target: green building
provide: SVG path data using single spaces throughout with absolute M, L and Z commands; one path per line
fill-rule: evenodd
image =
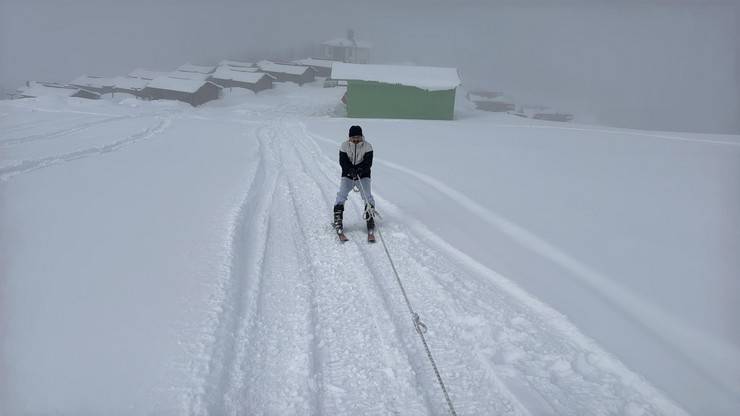
M 331 79 L 347 81 L 347 92 L 344 100 L 347 106 L 348 117 L 452 120 L 454 116 L 455 90 L 460 84 L 460 79 L 456 68 L 352 64 L 344 63 L 333 63 Z

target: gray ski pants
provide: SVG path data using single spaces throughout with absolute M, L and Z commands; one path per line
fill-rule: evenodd
M 343 205 L 346 201 L 349 193 L 353 188 L 355 181 L 349 178 L 342 177 L 340 181 L 340 187 L 336 197 L 335 205 Z M 366 196 L 362 194 L 363 189 L 368 199 L 364 202 L 369 202 L 372 206 L 376 206 L 371 191 L 371 178 L 360 178 L 361 188 L 359 183 L 357 184 L 360 189 L 360 193 L 364 201 Z

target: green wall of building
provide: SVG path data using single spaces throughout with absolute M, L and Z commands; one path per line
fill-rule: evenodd
M 349 80 L 347 90 L 347 113 L 349 117 L 368 118 L 434 119 L 443 120 L 452 120 L 454 116 L 455 89 L 438 91 L 429 91 L 414 87 L 373 82 Z

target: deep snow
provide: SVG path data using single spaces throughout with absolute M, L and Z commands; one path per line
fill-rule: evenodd
M 255 95 L 236 94 L 198 109 L 175 103 L 107 100 L 99 102 L 54 97 L 0 103 L 0 414 L 445 414 L 446 409 L 380 245 L 364 244 L 358 196 L 353 196 L 345 219 L 351 242 L 339 246 L 328 225 L 338 177 L 336 149 L 350 124 L 359 123 L 376 149 L 374 188 L 385 237 L 414 306 L 430 329 L 428 338 L 459 414 L 734 414 L 740 411 L 740 334 L 734 318 L 738 315 L 740 227 L 740 137 L 647 132 L 541 122 L 478 112 L 461 105 L 456 121 L 349 120 L 337 116 L 342 89 L 284 86 Z

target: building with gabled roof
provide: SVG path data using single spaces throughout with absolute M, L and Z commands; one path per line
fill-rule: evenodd
M 109 93 L 113 91 L 113 84 L 114 86 L 113 78 L 98 76 L 83 75 L 76 78 L 69 83 L 70 85 L 101 94 Z
M 141 92 L 142 96 L 148 99 L 155 100 L 161 99 L 182 101 L 190 104 L 193 106 L 199 106 L 206 102 L 214 100 L 219 98 L 221 91 L 221 87 L 208 79 L 209 75 L 197 73 L 181 73 L 176 71 L 165 76 L 161 76 L 151 80 Z
M 203 66 L 195 65 L 187 63 L 178 67 L 176 71 L 181 72 L 188 72 L 205 74 L 209 74 L 213 72 L 217 68 L 214 66 Z
M 147 85 L 151 80 L 141 78 L 123 77 L 117 77 L 113 79 L 113 93 L 124 93 L 131 94 L 137 96 L 141 96 L 141 92 Z
M 221 60 L 218 65 L 219 67 L 223 66 L 227 66 L 237 68 L 252 69 L 256 71 L 257 69 L 254 63 L 245 62 L 230 60 Z
M 313 70 L 306 66 L 285 64 L 281 64 L 263 60 L 256 64 L 260 70 L 274 77 L 275 81 L 282 82 L 294 82 L 300 85 L 315 80 L 315 74 Z
M 242 70 L 241 67 L 219 66 L 210 76 L 210 80 L 224 88 L 243 88 L 258 92 L 263 90 L 272 88 L 274 77 L 266 73 L 247 70 Z
M 73 97 L 91 99 L 99 99 L 101 94 L 82 88 L 72 87 L 64 85 L 52 83 L 29 82 L 28 85 L 18 89 L 16 93 L 13 94 L 13 98 L 33 98 L 50 96 L 65 97 Z
M 338 38 L 323 42 L 321 45 L 322 57 L 326 59 L 348 63 L 367 64 L 369 60 L 372 46 L 369 42 L 359 41 L 355 38 L 354 31 L 349 29 L 346 38 Z
M 343 100 L 347 105 L 347 113 L 348 117 L 434 119 L 450 120 L 454 118 L 455 90 L 461 83 L 457 68 L 380 65 L 367 65 L 343 63 L 335 63 L 332 68 L 331 79 L 347 81 L 347 92 Z
M 475 107 L 485 111 L 498 112 L 504 112 L 515 111 L 516 107 L 513 99 L 500 92 L 483 90 L 472 90 L 467 93 L 466 97 L 477 106 Z
M 314 70 L 316 76 L 324 77 L 328 77 L 331 75 L 331 71 L 332 65 L 335 61 L 327 59 L 315 58 L 307 58 L 293 61 L 292 63 L 298 65 L 307 66 Z

